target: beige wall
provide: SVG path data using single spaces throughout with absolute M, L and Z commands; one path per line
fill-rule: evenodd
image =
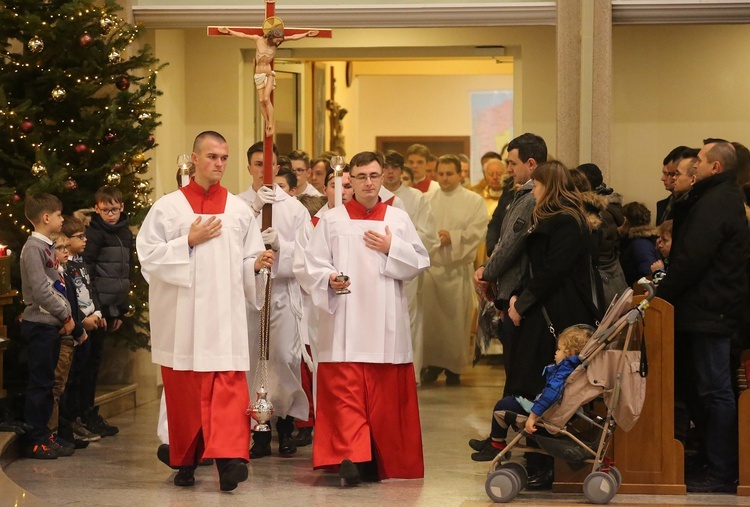
M 609 183 L 629 201 L 636 200 L 644 202 L 654 211 L 656 201 L 667 196 L 660 181 L 661 161 L 671 149 L 679 145 L 700 147 L 705 137 L 721 137 L 746 144 L 750 143 L 750 30 L 747 25 L 675 26 L 617 26 L 614 30 L 613 48 L 614 84 L 614 115 L 612 169 Z
M 160 75 L 158 85 L 165 93 L 158 103 L 164 125 L 158 130 L 156 155 L 153 175 L 159 184 L 154 197 L 171 190 L 176 156 L 189 148 L 194 136 L 202 130 L 213 129 L 225 134 L 230 146 L 230 164 L 224 182 L 234 192 L 243 190 L 251 182 L 245 171 L 244 150 L 256 139 L 254 91 L 251 84 L 251 66 L 243 62 L 241 49 L 251 47 L 250 42 L 232 38 L 206 37 L 203 30 L 155 30 L 153 36 L 156 56 L 170 64 Z M 421 46 L 445 46 L 505 45 L 507 54 L 514 57 L 515 132 L 532 131 L 546 138 L 554 151 L 555 125 L 555 27 L 524 27 L 516 28 L 413 29 L 336 30 L 333 40 L 306 40 L 294 42 L 294 47 L 311 48 L 335 45 L 344 48 L 393 46 L 412 48 L 416 57 Z M 420 122 L 424 107 L 423 93 L 398 103 L 399 96 L 383 101 L 376 82 L 380 78 L 370 75 L 355 78 L 350 89 L 345 86 L 345 62 L 326 62 L 335 68 L 337 83 L 336 100 L 350 111 L 344 120 L 347 154 L 374 145 L 374 135 L 446 135 L 467 134 L 469 130 L 466 108 L 460 102 L 468 100 L 469 89 L 508 89 L 508 77 L 467 77 L 435 78 L 427 85 L 426 76 L 397 78 L 402 84 L 418 78 L 423 89 L 429 91 L 429 109 L 447 109 L 447 117 L 455 117 L 456 125 L 430 117 Z M 308 103 L 305 125 L 304 148 L 312 149 L 312 119 Z M 366 109 L 371 118 L 387 106 L 392 113 L 389 118 L 378 115 L 377 122 L 363 114 Z M 441 87 L 450 81 L 450 98 L 439 99 Z M 306 76 L 305 89 L 311 94 L 311 76 Z M 404 74 L 403 70 L 394 65 L 395 73 Z M 405 120 L 410 126 L 408 130 L 401 125 Z M 434 64 L 440 74 L 439 63 Z

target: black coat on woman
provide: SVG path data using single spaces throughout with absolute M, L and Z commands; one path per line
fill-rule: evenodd
M 512 368 L 507 377 L 505 391 L 507 395 L 522 396 L 531 400 L 544 388 L 543 368 L 553 362 L 556 348 L 556 337 L 566 328 L 575 324 L 595 324 L 601 315 L 592 295 L 592 283 L 598 289 L 598 279 L 593 272 L 591 261 L 590 234 L 588 227 L 582 225 L 570 214 L 558 214 L 539 221 L 528 237 L 526 243 L 530 267 L 515 305 L 516 310 L 522 317 L 520 339 L 513 351 Z M 542 308 L 546 310 L 556 335 L 551 333 Z

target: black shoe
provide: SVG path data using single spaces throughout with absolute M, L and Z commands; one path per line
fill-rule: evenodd
M 294 441 L 297 447 L 302 447 L 306 446 L 311 445 L 313 440 L 312 435 L 313 427 L 303 427 L 305 428 L 300 428 L 294 438 Z
M 58 451 L 46 444 L 37 444 L 33 445 L 26 450 L 25 454 L 27 458 L 36 459 L 57 459 L 59 455 Z
M 290 457 L 294 455 L 297 451 L 297 447 L 295 442 L 291 434 L 279 434 L 279 455 L 283 457 Z
M 546 468 L 530 476 L 527 482 L 526 490 L 551 490 L 554 479 L 554 470 L 551 468 Z
M 432 366 L 428 366 L 421 371 L 421 375 L 420 377 L 421 383 L 426 384 L 431 384 L 435 382 L 440 374 L 444 369 Z
M 344 459 L 340 465 L 339 472 L 339 478 L 340 476 L 342 486 L 351 486 L 360 484 L 362 480 L 358 467 L 350 459 Z
M 78 438 L 74 438 L 74 447 L 76 450 L 79 449 L 84 449 L 88 447 L 90 443 L 89 441 L 80 439 Z
M 157 457 L 162 463 L 175 470 L 177 470 L 181 467 L 175 467 L 171 466 L 170 461 L 170 449 L 168 444 L 161 444 L 157 450 Z
M 59 457 L 68 457 L 73 455 L 75 451 L 75 447 L 73 443 L 67 441 L 60 437 L 56 435 L 51 435 L 47 444 L 47 446 L 57 451 Z
M 248 471 L 246 463 L 240 459 L 215 459 L 219 475 L 221 491 L 231 491 L 235 489 L 239 483 L 245 481 L 248 477 Z
M 180 467 L 173 481 L 176 486 L 185 487 L 192 486 L 195 484 L 195 480 L 194 475 L 195 467 Z
M 452 372 L 448 370 L 445 370 L 446 374 L 446 385 L 455 386 L 460 385 L 460 374 L 457 374 Z
M 473 450 L 478 452 L 482 450 L 486 444 L 490 442 L 491 441 L 491 437 L 487 437 L 486 439 L 470 439 L 469 441 L 469 445 Z
M 715 477 L 709 473 L 706 473 L 701 476 L 688 478 L 686 480 L 687 491 L 694 493 L 717 493 L 721 492 L 726 493 L 736 493 L 737 487 L 737 482 L 733 481 L 729 482 Z
M 488 439 L 483 447 L 477 452 L 471 454 L 471 458 L 473 461 L 482 462 L 492 461 L 503 449 L 499 449 L 492 445 L 491 439 Z
M 87 429 L 92 432 L 101 435 L 102 437 L 109 436 L 113 436 L 119 433 L 119 428 L 108 423 L 99 413 L 99 406 L 95 406 L 95 407 L 88 409 L 84 414 L 82 419 Z
M 359 463 L 356 465 L 359 471 L 362 481 L 367 482 L 380 482 L 379 470 L 377 463 L 375 459 L 365 463 Z
M 253 431 L 252 438 L 253 442 L 250 451 L 250 459 L 257 459 L 272 455 L 271 446 L 271 441 L 272 435 L 271 431 Z

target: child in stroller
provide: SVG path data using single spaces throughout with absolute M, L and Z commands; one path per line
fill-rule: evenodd
M 544 389 L 533 402 L 520 396 L 505 396 L 497 402 L 493 410 L 493 414 L 497 411 L 508 411 L 520 414 L 529 414 L 525 426 L 527 433 L 532 433 L 536 431 L 535 423 L 542 414 L 562 397 L 565 381 L 581 362 L 578 355 L 594 332 L 594 328 L 587 325 L 575 325 L 566 329 L 559 335 L 555 357 L 555 363 L 548 365 L 543 373 L 546 378 L 546 383 Z M 509 427 L 501 421 L 499 423 L 493 415 L 490 438 L 483 441 L 471 440 L 469 445 L 473 448 L 479 445 L 483 446 L 479 450 L 471 455 L 473 461 L 492 461 L 496 455 L 506 447 L 506 438 Z

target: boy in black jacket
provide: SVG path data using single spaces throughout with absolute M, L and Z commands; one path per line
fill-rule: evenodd
M 116 331 L 121 326 L 123 315 L 127 312 L 130 288 L 129 273 L 133 235 L 129 228 L 127 215 L 123 214 L 124 206 L 122 194 L 116 187 L 103 186 L 95 194 L 96 212 L 86 233 L 87 244 L 83 254 L 84 261 L 88 267 L 92 282 L 101 303 L 101 310 L 109 331 Z M 84 414 L 83 421 L 90 431 L 104 435 L 114 435 L 120 430 L 110 425 L 98 414 L 98 407 L 94 407 L 95 390 L 103 346 L 103 333 L 93 333 L 89 360 L 83 376 L 83 401 L 91 408 Z

